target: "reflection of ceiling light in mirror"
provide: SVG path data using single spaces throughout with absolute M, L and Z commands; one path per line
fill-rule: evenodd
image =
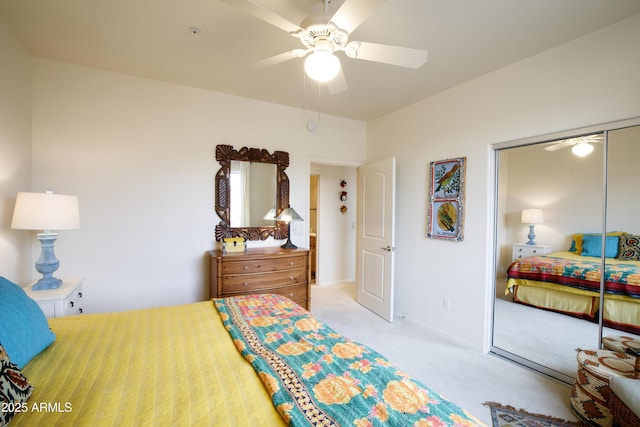
M 576 143 L 572 148 L 572 153 L 575 155 L 580 157 L 584 157 L 593 152 L 594 148 L 592 145 L 586 142 Z
M 332 52 L 325 50 L 317 50 L 306 58 L 304 65 L 305 73 L 311 78 L 319 82 L 326 82 L 336 77 L 340 69 L 340 61 Z

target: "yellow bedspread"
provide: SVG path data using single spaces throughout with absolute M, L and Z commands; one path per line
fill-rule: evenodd
M 212 302 L 207 301 L 186 305 L 116 313 L 96 314 L 50 319 L 50 325 L 57 336 L 56 342 L 26 365 L 23 371 L 35 389 L 28 402 L 28 412 L 16 414 L 11 425 L 174 426 L 279 426 L 284 424 L 251 366 L 239 355 L 228 335 Z

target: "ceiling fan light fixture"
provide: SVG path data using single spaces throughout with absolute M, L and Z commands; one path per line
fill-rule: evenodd
M 593 152 L 594 148 L 593 145 L 590 144 L 586 142 L 576 143 L 572 148 L 572 153 L 577 156 L 580 157 L 584 157 L 588 155 Z
M 340 70 L 340 61 L 332 52 L 323 49 L 319 49 L 310 54 L 305 60 L 304 67 L 306 74 L 312 79 L 322 83 L 331 80 L 337 76 Z

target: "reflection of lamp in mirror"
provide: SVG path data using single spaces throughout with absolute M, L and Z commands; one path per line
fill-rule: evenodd
M 275 207 L 273 207 L 267 212 L 263 218 L 263 220 L 270 221 L 275 221 L 276 219 L 276 212 Z
M 521 223 L 529 224 L 529 230 L 528 239 L 527 245 L 535 245 L 535 235 L 534 230 L 535 224 L 541 224 L 544 222 L 543 213 L 542 209 L 523 209 L 521 216 Z
M 580 157 L 584 157 L 593 152 L 594 148 L 593 145 L 592 145 L 587 142 L 577 142 L 572 148 L 572 153 L 577 156 Z
M 291 241 L 291 221 L 300 221 L 304 220 L 300 216 L 294 209 L 289 206 L 282 211 L 275 219 L 278 221 L 284 221 L 288 226 L 288 231 L 287 242 L 280 247 L 288 249 L 296 249 L 297 247 Z
M 35 269 L 44 276 L 31 288 L 35 290 L 55 289 L 61 285 L 61 280 L 53 277 L 53 273 L 58 269 L 59 263 L 54 254 L 54 244 L 58 234 L 50 230 L 79 229 L 79 217 L 78 200 L 76 196 L 53 194 L 50 189 L 45 193 L 30 193 L 20 192 L 17 196 L 11 225 L 11 229 L 40 230 L 45 230 L 36 236 L 41 243 L 42 248 L 40 257 L 35 264 Z

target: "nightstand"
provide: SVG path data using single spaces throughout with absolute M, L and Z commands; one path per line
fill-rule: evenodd
M 63 279 L 62 284 L 59 288 L 47 290 L 32 290 L 32 284 L 24 288 L 27 295 L 35 301 L 43 311 L 47 318 L 51 318 L 81 314 L 83 310 L 82 308 L 83 304 L 82 297 L 83 296 L 82 285 L 83 279 L 79 278 L 73 278 L 69 279 Z
M 551 246 L 539 245 L 529 245 L 522 243 L 513 244 L 512 255 L 513 261 L 522 258 L 533 256 L 549 254 L 551 251 Z

